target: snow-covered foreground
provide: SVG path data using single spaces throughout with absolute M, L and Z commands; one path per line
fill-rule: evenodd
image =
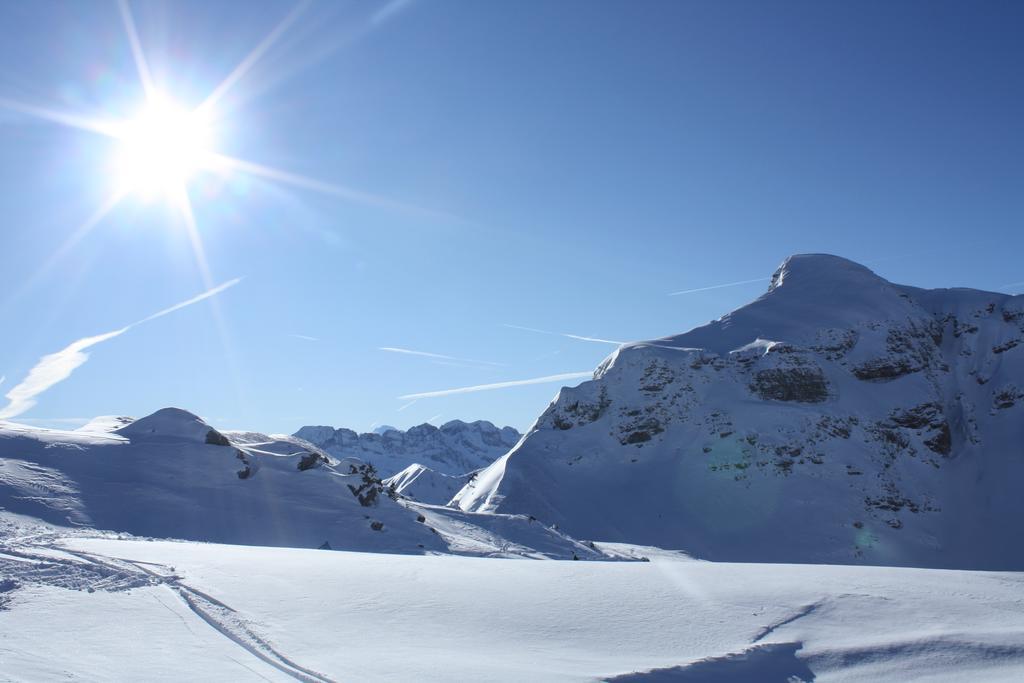
M 610 552 L 647 554 L 651 562 L 530 561 L 448 556 L 409 556 L 76 536 L 48 532 L 5 539 L 0 549 L 0 677 L 5 680 L 506 680 L 759 680 L 1024 680 L 1024 578 L 1023 574 L 869 567 L 709 563 L 639 547 L 615 546 Z

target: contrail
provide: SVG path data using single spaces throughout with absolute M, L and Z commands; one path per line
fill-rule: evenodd
M 457 362 L 488 365 L 493 366 L 501 366 L 502 364 L 493 362 L 468 359 L 429 352 L 412 350 L 399 347 L 378 347 L 378 350 L 387 352 L 418 356 L 435 359 Z
M 399 400 L 414 400 L 458 394 L 470 393 L 519 386 L 557 382 L 592 377 L 593 371 L 566 373 L 522 380 L 516 380 L 489 384 L 435 391 L 410 394 L 399 396 Z
M 503 327 L 527 331 L 554 336 L 559 336 L 582 341 L 601 343 L 620 346 L 629 342 L 624 342 L 571 334 L 544 330 L 528 327 L 510 324 L 502 324 Z
M 97 344 L 119 336 L 132 328 L 213 296 L 240 282 L 242 278 L 236 278 L 180 303 L 162 310 L 138 321 L 116 330 L 77 340 L 60 351 L 43 356 L 20 383 L 12 388 L 5 396 L 9 401 L 8 405 L 0 410 L 0 419 L 6 419 L 22 414 L 36 405 L 38 396 L 53 386 L 69 377 L 74 371 L 88 360 L 89 355 L 86 351 Z
M 289 333 L 288 336 L 299 339 L 307 341 L 314 342 L 319 341 L 319 338 L 311 336 L 294 333 Z
M 194 297 L 164 309 L 128 326 L 129 328 L 158 318 L 216 295 L 225 290 L 239 283 L 243 278 L 235 278 L 212 288 Z
M 669 294 L 669 296 L 674 296 L 700 292 L 737 286 L 770 280 L 770 277 L 762 277 L 753 279 L 734 282 L 715 285 L 678 291 Z

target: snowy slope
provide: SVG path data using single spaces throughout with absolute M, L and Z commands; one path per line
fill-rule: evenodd
M 465 422 L 454 419 L 438 428 L 426 423 L 401 431 L 389 426 L 379 427 L 376 432 L 360 434 L 348 429 L 319 426 L 304 426 L 294 435 L 312 443 L 337 458 L 354 457 L 374 465 L 383 476 L 393 476 L 413 464 L 420 464 L 436 472 L 449 475 L 462 475 L 488 465 L 515 445 L 522 436 L 512 427 L 498 428 L 488 421 Z
M 449 502 L 476 473 L 471 473 L 463 475 L 451 475 L 438 472 L 419 464 L 413 464 L 394 475 L 384 480 L 385 485 L 391 487 L 398 494 L 406 498 L 420 502 L 443 505 Z
M 0 509 L 59 525 L 111 530 L 142 536 L 257 545 L 360 550 L 397 553 L 458 552 L 486 555 L 595 559 L 601 554 L 524 516 L 500 517 L 518 540 L 512 543 L 490 529 L 498 518 L 447 511 L 457 519 L 447 520 L 444 510 L 420 512 L 412 503 L 392 499 L 370 466 L 355 459 L 335 460 L 301 438 L 246 432 L 220 432 L 186 410 L 168 408 L 110 431 L 58 431 L 0 422 Z M 481 516 L 488 529 L 477 529 L 470 520 Z
M 389 556 L 357 553 L 63 537 L 24 529 L 0 541 L 0 565 L 8 578 L 0 593 L 0 671 L 14 679 L 306 681 L 570 681 L 625 680 L 1009 681 L 1024 678 L 1024 585 L 1020 574 L 862 567 L 701 563 L 658 553 L 648 563 L 534 562 L 457 557 Z
M 680 548 L 704 558 L 737 561 L 827 562 L 998 569 L 1024 569 L 1024 371 L 1024 298 L 967 289 L 924 290 L 892 284 L 859 265 L 831 255 L 802 255 L 789 258 L 774 275 L 768 292 L 753 303 L 685 334 L 621 347 L 596 370 L 594 380 L 561 392 L 518 446 L 467 484 L 456 500 L 463 509 L 531 514 L 575 536 Z

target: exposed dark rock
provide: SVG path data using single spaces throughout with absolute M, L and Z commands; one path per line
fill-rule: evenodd
M 890 426 L 923 431 L 935 432 L 929 438 L 924 440 L 924 445 L 932 451 L 947 456 L 951 451 L 952 442 L 951 429 L 943 411 L 942 406 L 934 402 L 927 402 L 906 410 L 896 411 L 889 417 Z
M 1022 343 L 1022 339 L 1011 339 L 1004 343 L 996 346 L 991 349 L 994 354 L 1000 354 L 1005 352 L 1017 346 Z
M 948 423 L 944 421 L 938 427 L 938 433 L 931 438 L 924 441 L 925 446 L 934 452 L 943 455 L 950 455 L 952 444 L 951 431 Z
M 796 367 L 792 368 L 774 368 L 758 371 L 749 388 L 763 399 L 808 403 L 816 403 L 824 401 L 828 398 L 828 383 L 820 369 L 813 367 Z
M 243 469 L 236 472 L 239 479 L 248 479 L 254 472 L 252 466 L 244 452 L 240 450 L 236 450 L 236 458 L 242 461 L 245 466 Z
M 999 389 L 993 396 L 993 407 L 997 409 L 1006 409 L 1014 406 L 1016 402 L 1024 398 L 1024 391 L 1012 385 L 1008 385 Z
M 868 361 L 854 368 L 853 373 L 857 378 L 866 381 L 890 381 L 921 370 L 921 366 L 912 364 L 909 360 L 902 358 L 881 358 Z
M 231 446 L 231 442 L 222 434 L 216 430 L 211 428 L 207 433 L 205 439 L 205 443 L 220 446 Z
M 625 424 L 620 428 L 620 443 L 626 445 L 643 443 L 651 440 L 653 436 L 663 432 L 664 428 L 661 422 L 653 417 L 649 417 Z
M 315 468 L 325 462 L 325 458 L 317 453 L 309 452 L 302 456 L 297 466 L 298 471 L 304 471 Z
M 559 407 L 553 405 L 550 409 L 552 426 L 560 430 L 567 430 L 577 426 L 582 426 L 594 422 L 602 417 L 611 403 L 607 396 L 607 389 L 602 386 L 596 403 L 583 400 L 579 400 L 568 402 Z
M 930 426 L 940 418 L 942 414 L 942 410 L 938 403 L 928 402 L 904 411 L 895 411 L 890 418 L 893 423 L 899 426 L 914 429 L 922 429 Z

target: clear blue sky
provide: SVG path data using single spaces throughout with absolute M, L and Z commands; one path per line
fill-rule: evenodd
M 218 152 L 373 196 L 368 202 L 243 173 L 198 173 L 187 185 L 211 277 L 205 281 L 181 217 L 168 202 L 129 195 L 73 245 L 63 246 L 112 191 L 111 139 L 26 113 L 23 104 L 92 119 L 128 118 L 145 96 L 116 2 L 8 2 L 0 9 L 0 246 L 1 394 L 16 386 L 41 358 L 85 337 L 115 330 L 235 277 L 244 280 L 219 295 L 131 329 L 88 350 L 92 357 L 16 419 L 53 423 L 100 414 L 143 415 L 167 404 L 188 408 L 223 426 L 289 432 L 306 423 L 369 427 L 480 418 L 525 429 L 557 391 L 558 383 L 403 401 L 406 394 L 591 370 L 614 346 L 504 327 L 515 325 L 613 340 L 634 340 L 677 333 L 725 313 L 760 294 L 764 281 L 669 297 L 670 292 L 766 277 L 791 252 L 830 252 L 864 262 L 889 279 L 920 286 L 964 286 L 1022 292 L 1024 284 L 1024 5 L 1014 2 L 466 2 L 415 0 L 408 2 L 313 3 L 299 9 L 289 26 L 215 105 Z M 184 105 L 197 106 L 297 5 L 286 2 L 178 2 L 130 5 L 143 53 L 157 88 Z M 402 348 L 491 363 L 467 363 L 385 351 L 381 347 Z

